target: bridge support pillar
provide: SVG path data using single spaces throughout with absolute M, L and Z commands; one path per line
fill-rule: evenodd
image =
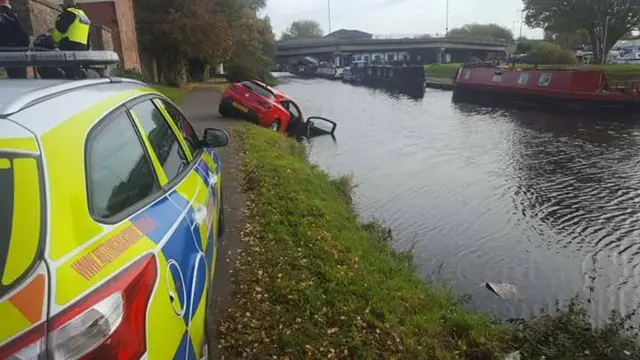
M 333 57 L 334 61 L 333 62 L 336 67 L 342 67 L 342 53 L 340 52 L 334 52 Z

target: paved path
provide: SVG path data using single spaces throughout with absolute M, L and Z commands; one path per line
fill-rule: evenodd
M 243 248 L 244 243 L 241 239 L 241 234 L 246 224 L 246 218 L 244 212 L 245 195 L 240 189 L 242 182 L 239 171 L 241 162 L 242 150 L 239 144 L 232 139 L 227 147 L 219 149 L 218 153 L 221 159 L 222 167 L 222 186 L 225 216 L 225 233 L 218 245 L 218 252 L 213 283 L 214 293 L 214 298 L 208 310 L 214 321 L 208 325 L 209 337 L 213 339 L 218 339 L 219 321 L 231 305 L 231 296 L 232 289 L 231 276 L 238 252 Z M 203 89 L 193 88 L 185 97 L 181 106 L 185 114 L 201 135 L 206 127 L 217 127 L 230 131 L 231 127 L 238 124 L 238 120 L 225 119 L 219 116 L 217 109 L 220 95 L 211 89 Z

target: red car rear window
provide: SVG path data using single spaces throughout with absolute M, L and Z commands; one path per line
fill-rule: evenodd
M 245 82 L 241 82 L 241 85 L 247 88 L 253 92 L 266 98 L 270 100 L 274 100 L 275 98 L 274 94 L 268 90 L 254 83 L 247 81 L 243 81 Z

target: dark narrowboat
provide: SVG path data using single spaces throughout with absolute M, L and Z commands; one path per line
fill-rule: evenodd
M 617 109 L 623 109 L 640 108 L 640 81 L 628 81 L 621 84 L 610 84 L 603 72 L 594 68 L 544 68 L 522 69 L 514 67 L 482 66 L 466 65 L 458 69 L 454 79 L 455 86 L 454 93 L 454 101 L 478 101 L 495 103 L 508 103 L 529 104 L 551 106 L 559 105 L 573 109 Z
M 415 91 L 420 89 L 424 89 L 426 78 L 425 72 L 423 66 L 403 66 L 368 64 L 363 68 L 362 83 L 365 85 L 385 87 L 390 87 L 406 89 L 409 91 Z

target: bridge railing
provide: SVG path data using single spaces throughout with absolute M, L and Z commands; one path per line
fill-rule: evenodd
M 504 46 L 509 45 L 510 42 L 504 39 L 476 36 L 433 36 L 430 34 L 391 34 L 387 35 L 375 35 L 371 38 L 361 37 L 363 38 L 328 38 L 278 41 L 276 45 L 280 48 L 311 46 L 328 46 L 354 44 L 381 43 L 389 42 L 418 43 L 444 42 L 482 44 L 491 45 L 500 45 Z

